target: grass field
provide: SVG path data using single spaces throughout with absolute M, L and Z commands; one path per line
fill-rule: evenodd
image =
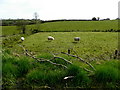
M 72 31 L 84 31 L 82 32 L 86 31 L 99 30 L 101 31 L 102 30 L 111 30 L 109 29 L 117 30 L 118 28 L 118 21 L 116 20 L 110 20 L 112 21 L 109 20 L 107 21 L 70 21 L 56 22 L 49 23 L 41 24 L 41 26 L 40 30 L 45 31 L 69 31 L 67 32 Z
M 2 56 L 3 80 L 3 87 L 4 89 L 11 88 L 33 88 L 31 89 L 38 88 L 49 88 L 54 89 L 59 87 L 62 88 L 76 87 L 81 88 L 119 88 L 120 84 L 120 79 L 118 75 L 119 73 L 120 75 L 120 64 L 119 60 L 116 59 L 118 58 L 114 58 L 115 54 L 115 50 L 119 49 L 118 48 L 118 32 L 92 32 L 90 31 L 98 30 L 102 31 L 109 30 L 118 30 L 117 21 L 118 20 L 113 20 L 109 21 L 71 21 L 53 22 L 45 23 L 38 25 L 28 25 L 27 28 L 26 34 L 20 34 L 20 30 L 17 30 L 16 26 L 3 26 L 1 32 L 3 36 L 5 35 L 6 37 L 1 37 L 3 41 L 2 42 L 2 52 L 3 52 Z M 64 68 L 48 62 L 36 61 L 36 59 L 32 57 L 26 55 L 25 52 L 21 46 L 21 45 L 25 47 L 28 51 L 28 53 L 33 55 L 34 57 L 41 58 L 45 60 L 49 60 L 52 62 L 61 64 L 66 66 L 68 68 L 66 69 Z M 68 53 L 68 49 L 70 49 L 70 54 L 78 56 L 84 60 L 92 64 L 95 69 L 95 70 L 85 63 L 80 61 L 78 58 L 65 55 L 66 54 L 60 53 L 63 52 Z M 69 79 L 65 81 L 63 78 L 67 76 L 74 76 L 74 78 L 70 80 Z M 31 30 L 37 29 L 42 32 L 31 34 Z M 47 37 L 52 36 L 56 39 L 52 41 L 48 41 Z M 75 40 L 74 42 L 74 37 L 80 37 L 80 41 L 76 42 Z M 19 39 L 23 36 L 26 38 L 23 42 Z M 72 64 L 65 62 L 65 59 L 71 62 Z M 54 54 L 58 57 L 62 57 L 60 58 L 55 58 L 53 54 Z M 91 71 L 86 71 L 86 69 L 84 68 L 86 68 Z
M 83 58 L 88 59 L 86 60 L 99 59 L 109 59 L 113 57 L 114 53 L 118 46 L 118 34 L 114 32 L 115 33 L 111 32 L 41 32 L 36 34 L 35 34 L 25 38 L 25 41 L 21 44 L 24 45 L 25 45 L 26 49 L 27 49 L 31 51 L 37 53 L 35 54 L 40 54 L 49 52 L 58 53 L 63 52 L 67 52 L 68 49 L 74 49 L 78 54 L 79 55 Z M 47 36 L 51 36 L 55 37 L 55 40 L 53 41 L 49 41 L 47 40 Z M 15 47 L 13 46 L 14 51 L 15 49 L 16 47 L 16 51 L 19 50 L 18 52 L 22 51 L 21 50 L 19 46 L 17 44 Z M 75 42 L 74 39 L 74 37 L 79 37 L 82 39 L 78 42 Z M 74 52 L 72 51 L 71 51 L 72 53 Z
M 51 22 L 45 23 L 38 25 L 27 25 L 27 33 L 28 33 L 32 32 L 30 31 L 37 28 L 38 29 L 40 30 L 38 31 L 44 31 L 51 32 L 55 31 L 56 32 L 60 32 L 64 31 L 62 32 L 78 31 L 76 32 L 80 31 L 84 32 L 88 31 L 92 31 L 97 30 L 101 31 L 112 30 L 110 29 L 114 30 L 118 30 L 118 21 L 116 20 L 107 20 L 105 21 L 67 21 Z M 1 33 L 3 34 L 1 35 L 10 35 L 17 34 L 21 31 L 19 30 L 17 30 L 16 26 L 3 26 L 2 28 L 2 32 L 0 32 Z

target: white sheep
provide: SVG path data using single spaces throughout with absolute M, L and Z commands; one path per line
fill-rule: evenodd
M 68 77 L 64 77 L 64 80 L 72 78 L 74 78 L 74 76 L 66 76 Z
M 74 41 L 79 41 L 80 39 L 80 37 L 74 37 Z
M 54 37 L 50 36 L 48 36 L 48 40 L 54 40 Z
M 24 41 L 26 39 L 23 37 L 21 37 L 21 41 Z

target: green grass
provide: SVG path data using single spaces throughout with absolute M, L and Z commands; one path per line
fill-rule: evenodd
M 96 30 L 103 31 L 114 29 L 112 30 L 118 30 L 118 21 L 116 20 L 107 20 L 105 21 L 67 21 L 51 22 L 45 23 L 38 25 L 27 25 L 27 31 L 25 31 L 29 34 L 30 34 L 32 30 L 36 29 L 36 28 L 40 30 L 38 31 L 42 31 L 53 32 L 53 31 L 60 32 L 65 31 L 63 32 L 76 31 L 84 31 L 82 32 L 87 31 L 92 31 Z M 16 26 L 2 26 L 2 31 L 0 31 L 1 34 L 2 32 L 2 35 L 10 35 L 19 34 L 20 32 L 20 30 L 17 30 Z
M 89 72 L 84 71 L 83 67 L 80 63 L 83 63 L 76 60 L 79 64 L 74 64 L 72 65 L 68 64 L 65 65 L 69 67 L 67 69 L 61 68 L 59 67 L 46 62 L 36 62 L 36 60 L 26 57 L 17 57 L 13 56 L 11 52 L 8 50 L 7 50 L 3 52 L 3 89 L 12 88 L 16 88 L 16 86 L 22 88 L 27 87 L 32 88 L 36 88 L 44 86 L 55 88 L 62 87 L 79 87 L 83 88 L 92 87 L 103 87 L 106 85 L 107 88 L 112 87 L 119 87 L 120 81 L 119 83 L 120 78 L 118 76 L 118 72 L 120 69 L 118 65 L 120 64 L 119 60 L 100 60 L 100 64 L 98 65 L 95 63 L 98 61 L 94 61 L 92 64 L 96 69 L 97 70 L 92 73 L 91 74 L 89 78 Z M 74 76 L 74 78 L 73 79 L 65 80 L 63 78 L 67 76 Z M 47 58 L 45 54 L 43 54 L 39 56 L 38 57 L 50 59 L 52 57 L 50 56 Z M 90 69 L 90 67 L 86 67 L 89 69 Z M 92 80 L 92 84 L 90 83 Z M 104 82 L 104 83 L 102 82 L 103 80 Z M 98 86 L 95 85 L 98 84 Z
M 9 35 L 19 34 L 20 30 L 17 30 L 16 26 L 2 26 L 2 35 L 8 36 Z
M 57 53 L 61 56 L 60 52 L 67 52 L 67 50 L 72 48 L 73 49 L 77 52 L 79 56 L 87 60 L 101 60 L 99 59 L 105 60 L 113 58 L 114 52 L 117 49 L 118 45 L 117 40 L 118 42 L 118 34 L 116 33 L 106 32 L 58 32 L 44 33 L 40 32 L 42 33 L 38 33 L 25 38 L 25 41 L 21 44 L 26 46 L 24 47 L 30 51 L 35 52 L 37 54 L 47 53 L 51 52 L 53 53 Z M 22 48 L 17 45 L 12 48 L 18 52 L 22 51 Z M 79 37 L 81 38 L 80 42 L 75 43 L 73 37 Z M 56 38 L 55 39 L 54 41 L 48 41 L 47 38 L 48 36 L 52 36 Z M 75 54 L 72 50 L 71 53 L 71 54 Z
M 115 82 L 120 79 L 118 75 L 118 74 L 120 71 L 116 68 L 113 67 L 109 65 L 103 65 L 105 66 L 101 65 L 99 66 L 97 66 L 97 70 L 95 74 L 95 75 L 97 82 L 107 83 L 108 82 Z
M 68 81 L 68 85 L 70 82 L 70 86 L 74 86 L 72 87 L 76 86 L 83 87 L 85 84 L 87 89 L 87 84 L 89 84 L 91 82 L 86 72 L 78 66 L 72 65 L 70 67 L 69 65 L 67 72 L 67 76 L 74 76 L 74 77 L 69 83 Z
M 78 32 L 81 31 L 91 31 L 98 30 L 102 31 L 109 30 L 114 29 L 112 30 L 117 30 L 117 20 L 113 20 L 109 21 L 110 20 L 106 21 L 68 21 L 58 22 L 44 23 L 38 26 L 34 25 L 28 25 L 27 28 L 27 34 L 31 32 L 31 30 L 36 29 L 36 27 L 38 27 L 40 31 L 48 31 L 46 32 L 42 32 L 30 35 L 22 35 L 22 34 L 14 36 L 7 37 L 3 37 L 3 53 L 2 58 L 3 66 L 2 64 L 3 70 L 3 86 L 6 88 L 15 87 L 17 83 L 19 88 L 20 87 L 24 87 L 26 86 L 35 88 L 36 87 L 46 86 L 55 87 L 66 87 L 66 82 L 69 87 L 103 87 L 106 85 L 106 87 L 113 87 L 120 86 L 119 83 L 120 84 L 117 71 L 120 70 L 119 60 L 112 60 L 114 56 L 114 52 L 118 47 L 118 33 L 114 32 Z M 68 69 L 64 69 L 58 66 L 53 65 L 47 62 L 38 62 L 35 60 L 27 57 L 26 58 L 22 48 L 18 45 L 24 45 L 25 48 L 34 55 L 39 58 L 50 59 L 48 60 L 53 59 L 53 55 L 50 53 L 54 53 L 58 56 L 63 57 L 72 62 L 74 66 L 71 66 L 60 59 L 56 59 L 52 60 L 53 62 L 62 64 L 68 66 Z M 76 55 L 77 52 L 79 56 L 85 60 L 89 61 L 96 69 L 96 71 L 92 73 L 86 73 L 83 68 L 85 67 L 86 68 L 91 70 L 89 66 L 82 62 L 78 61 L 78 59 L 65 55 L 61 54 L 61 52 L 67 52 L 68 48 L 69 49 L 71 50 L 71 54 Z M 3 31 L 2 35 L 6 35 L 7 36 L 17 34 L 21 33 L 19 32 L 21 31 L 17 30 L 16 26 L 3 26 L 2 33 Z M 66 76 L 71 76 L 74 75 L 75 77 L 74 79 L 67 81 L 62 80 Z M 56 39 L 52 41 L 48 41 L 47 38 L 48 36 L 52 36 Z M 73 38 L 75 37 L 79 37 L 82 39 L 78 42 L 75 42 Z M 21 36 L 25 36 L 25 41 L 21 42 L 20 39 Z M 89 82 L 93 80 L 92 84 Z M 102 82 L 100 81 L 104 81 L 105 85 Z M 56 31 L 57 32 L 52 32 L 52 31 Z M 71 31 L 75 31 L 76 32 L 71 32 Z M 73 48 L 76 52 L 76 53 L 73 50 Z M 96 84 L 97 82 L 98 86 Z
M 98 86 L 102 87 L 101 86 L 105 88 L 118 88 L 117 84 L 120 84 L 120 76 L 119 78 L 120 73 L 119 62 L 120 64 L 119 60 L 113 60 L 109 61 L 103 61 L 105 62 L 99 65 L 96 65 L 96 71 L 93 78 L 95 79 L 95 82 L 93 83 L 96 83 L 96 88 Z
M 113 29 L 117 30 L 118 28 L 118 21 L 116 20 L 110 20 L 106 21 L 65 21 L 57 22 L 45 23 L 40 25 L 40 30 L 43 31 L 67 31 L 65 32 L 70 31 L 87 31 L 98 30 L 102 31 L 100 30 L 108 30 Z

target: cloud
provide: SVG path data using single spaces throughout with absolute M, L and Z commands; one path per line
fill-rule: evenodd
M 33 18 L 34 11 L 35 13 L 36 11 L 39 15 L 39 18 L 44 20 L 51 19 L 68 19 L 72 18 L 76 19 L 87 18 L 91 18 L 95 16 L 95 17 L 108 18 L 117 18 L 118 14 L 118 6 L 117 8 L 118 2 L 119 0 L 86 0 L 0 0 L 0 18 Z

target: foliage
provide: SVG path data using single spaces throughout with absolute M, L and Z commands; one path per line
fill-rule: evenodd
M 94 21 L 98 20 L 94 17 L 91 19 Z
M 23 34 L 27 33 L 24 31 L 26 31 L 26 27 L 27 23 L 23 20 L 19 21 L 18 20 L 16 25 L 18 28 L 19 29 L 22 31 L 22 35 Z

